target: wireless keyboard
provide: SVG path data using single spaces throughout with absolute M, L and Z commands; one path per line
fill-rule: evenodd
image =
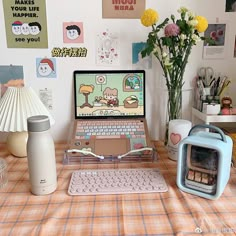
M 110 194 L 140 193 L 159 192 L 164 192 L 168 190 L 166 183 L 162 175 L 158 169 L 141 168 L 143 169 L 110 169 L 88 170 L 78 170 L 73 172 L 72 174 L 68 192 L 71 195 L 87 195 Z

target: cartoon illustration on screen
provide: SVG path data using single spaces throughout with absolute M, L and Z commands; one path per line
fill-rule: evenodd
M 94 89 L 94 85 L 87 85 L 81 84 L 83 85 L 80 85 L 79 93 L 83 94 L 85 97 L 85 102 L 79 107 L 81 108 L 88 107 L 92 108 L 93 106 L 88 102 L 88 98 L 91 93 L 93 93 Z
M 124 80 L 125 85 L 124 87 L 125 91 L 141 90 L 140 89 L 140 79 L 138 77 L 134 76 L 129 76 L 129 75 L 125 77 Z
M 143 89 L 142 80 L 138 74 L 119 74 L 115 75 L 103 74 L 92 74 L 86 76 L 87 84 L 77 84 L 77 111 L 80 116 L 96 116 L 113 115 L 117 116 L 128 115 L 136 115 L 138 114 L 143 115 L 143 111 L 144 93 Z M 85 81 L 85 79 L 81 79 L 81 83 Z
M 137 97 L 134 95 L 132 95 L 128 97 L 123 101 L 125 109 L 126 108 L 138 108 L 138 102 L 139 102 Z
M 118 90 L 114 88 L 115 89 L 111 89 L 110 87 L 108 87 L 104 90 L 103 95 L 106 101 L 107 106 L 110 107 L 118 107 L 119 105 L 118 94 Z

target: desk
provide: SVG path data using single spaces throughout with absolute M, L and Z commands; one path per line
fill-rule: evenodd
M 221 198 L 217 200 L 210 200 L 206 199 L 180 191 L 176 185 L 176 169 L 177 163 L 169 159 L 165 147 L 162 142 L 155 142 L 159 156 L 157 163 L 132 163 L 120 164 L 118 168 L 134 168 L 143 167 L 160 169 L 168 185 L 169 191 L 164 193 L 135 194 L 119 195 L 79 196 L 68 196 L 67 191 L 71 174 L 79 166 L 66 166 L 62 164 L 63 155 L 65 147 L 65 144 L 56 144 L 56 152 L 58 183 L 57 191 L 52 194 L 44 196 L 34 196 L 29 191 L 29 182 L 26 158 L 16 158 L 10 155 L 6 150 L 4 144 L 0 144 L 0 156 L 5 158 L 8 163 L 8 167 L 9 183 L 4 189 L 0 190 L 0 236 L 11 235 L 48 235 L 77 235 L 88 236 L 107 235 L 111 236 L 120 235 L 193 235 L 195 231 L 202 232 L 206 235 L 215 235 L 215 233 L 224 235 L 228 232 L 236 234 L 236 170 L 231 168 L 231 177 Z M 107 168 L 108 165 L 96 165 L 85 165 L 83 168 Z

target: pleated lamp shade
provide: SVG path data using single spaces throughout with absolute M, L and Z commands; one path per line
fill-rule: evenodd
M 47 109 L 41 101 L 37 95 L 31 87 L 9 87 L 0 101 L 0 131 L 5 132 L 16 132 L 27 131 L 27 118 L 37 115 L 46 115 L 50 118 L 50 123 L 52 126 L 55 122 Z
M 47 109 L 41 101 L 37 95 L 31 87 L 9 87 L 2 97 L 0 101 L 0 131 L 5 132 L 9 132 L 7 139 L 7 145 L 9 152 L 18 157 L 24 157 L 27 155 L 26 146 L 28 137 L 27 126 L 27 118 L 38 115 L 45 115 L 49 117 L 50 121 L 50 125 L 53 125 L 55 122 Z

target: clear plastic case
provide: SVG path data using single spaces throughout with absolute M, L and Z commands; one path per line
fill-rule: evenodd
M 131 150 L 126 153 L 122 153 L 118 155 L 108 155 L 104 156 L 102 155 L 98 155 L 90 150 L 81 148 L 80 141 L 75 138 L 76 120 L 75 122 L 71 122 L 71 126 L 69 132 L 67 144 L 67 148 L 64 153 L 63 163 L 64 165 L 87 164 L 110 164 L 140 162 L 153 162 L 157 160 L 158 154 L 153 142 L 152 142 L 146 147 L 140 147 L 139 149 Z

